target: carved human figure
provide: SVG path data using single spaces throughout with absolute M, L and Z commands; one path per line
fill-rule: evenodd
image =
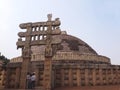
M 46 45 L 45 52 L 45 56 L 52 56 L 52 50 L 51 45 Z

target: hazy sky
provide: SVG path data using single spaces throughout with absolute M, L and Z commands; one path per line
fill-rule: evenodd
M 119 60 L 120 54 L 120 4 L 120 0 L 0 0 L 0 52 L 9 58 L 17 57 L 17 56 L 21 55 L 21 49 L 17 50 L 16 47 L 16 43 L 18 38 L 17 33 L 23 31 L 25 31 L 19 28 L 19 24 L 22 23 L 31 22 L 46 21 L 47 19 L 47 14 L 52 13 L 53 15 L 53 19 L 59 17 L 61 21 L 61 30 L 66 30 L 68 34 L 75 36 L 81 39 L 90 45 L 93 49 L 97 51 L 98 54 L 106 56 L 110 58 L 111 58 L 112 65 L 113 64 L 119 64 L 120 66 L 120 58 Z

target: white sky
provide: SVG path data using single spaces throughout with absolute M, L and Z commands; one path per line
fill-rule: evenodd
M 113 64 L 120 64 L 120 58 L 119 60 L 120 52 L 119 54 L 120 48 L 120 0 L 0 0 L 0 52 L 8 58 L 12 58 L 21 55 L 21 50 L 17 50 L 16 47 L 16 43 L 18 38 L 17 33 L 23 31 L 25 31 L 19 28 L 19 24 L 22 23 L 31 22 L 46 21 L 47 19 L 47 14 L 52 13 L 53 15 L 53 19 L 59 17 L 61 21 L 62 22 L 61 27 L 62 30 L 66 30 L 68 34 L 75 36 L 81 39 L 90 45 L 93 49 L 97 51 L 98 54 L 106 56 L 110 58 L 111 58 L 112 65 Z

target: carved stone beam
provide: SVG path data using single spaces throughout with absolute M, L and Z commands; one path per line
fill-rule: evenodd
M 50 24 L 47 22 L 39 22 L 33 23 L 29 22 L 31 23 L 23 23 L 18 26 L 22 29 L 26 29 L 29 25 L 29 24 L 33 24 L 30 26 L 34 27 L 43 26 L 48 26 Z M 58 20 L 60 19 L 58 18 L 56 19 L 54 20 L 56 21 L 50 21 L 52 26 L 58 26 L 62 23 Z
M 33 40 L 32 42 L 31 40 L 30 46 L 39 45 L 46 45 L 46 41 L 44 40 L 38 40 L 40 41 Z M 21 48 L 25 46 L 25 41 L 19 41 L 15 44 L 17 44 L 18 48 Z M 51 44 L 59 44 L 61 41 L 61 39 L 55 38 L 53 38 Z
M 27 23 L 24 23 L 19 25 L 20 28 L 23 29 L 27 29 L 27 27 L 31 27 L 32 22 L 31 24 L 31 22 Z
M 34 41 L 35 40 L 31 41 L 30 46 L 37 45 L 46 45 L 46 40 L 41 40 L 37 41 L 37 40 Z M 54 44 L 59 44 L 61 41 L 61 39 L 55 38 L 54 39 L 53 38 L 51 42 L 52 46 Z
M 47 31 L 35 31 L 30 34 L 31 36 L 40 35 L 47 35 L 47 32 L 46 34 Z M 61 33 L 60 29 L 56 29 L 52 31 L 51 34 L 52 35 L 57 35 L 61 34 Z M 20 37 L 26 37 L 27 33 L 28 32 L 19 32 L 18 35 Z

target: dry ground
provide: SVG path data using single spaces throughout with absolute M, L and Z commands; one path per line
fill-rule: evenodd
M 92 86 L 78 87 L 64 87 L 53 89 L 56 90 L 120 90 L 120 85 L 117 85 L 113 86 Z M 43 90 L 41 89 L 0 89 L 1 90 Z

